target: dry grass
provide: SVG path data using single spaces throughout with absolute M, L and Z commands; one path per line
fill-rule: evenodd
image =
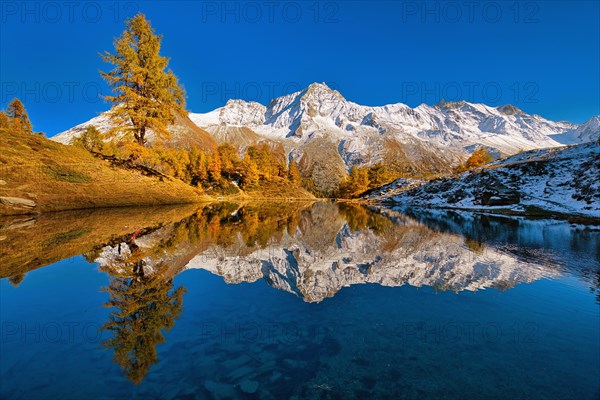
M 0 181 L 0 197 L 15 197 L 33 200 L 36 204 L 35 208 L 17 207 L 0 204 L 0 215 L 30 213 L 87 208 L 189 203 L 208 200 L 200 191 L 176 179 L 145 176 L 140 172 L 112 166 L 109 162 L 98 159 L 82 149 L 72 146 L 66 146 L 36 135 L 20 135 L 0 129 Z
M 301 187 L 284 179 L 274 178 L 276 180 L 269 182 L 261 181 L 258 187 L 253 190 L 245 191 L 241 197 L 246 197 L 254 199 L 278 199 L 301 200 L 314 200 L 315 198 L 313 195 Z

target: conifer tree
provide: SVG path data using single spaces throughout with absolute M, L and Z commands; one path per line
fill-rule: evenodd
M 101 152 L 103 147 L 103 143 L 102 139 L 101 134 L 95 126 L 89 125 L 83 133 L 78 137 L 73 140 L 73 144 L 82 147 L 90 152 Z
M 228 143 L 224 143 L 218 147 L 218 151 L 221 162 L 221 169 L 222 173 L 226 176 L 232 177 L 234 174 L 236 169 L 239 165 L 240 162 L 237 150 L 232 145 Z
M 493 157 L 488 151 L 486 147 L 480 147 L 474 151 L 464 164 L 458 165 L 454 170 L 455 173 L 459 173 L 482 166 L 492 161 L 493 161 Z
M 383 163 L 378 163 L 368 168 L 369 187 L 377 187 L 382 185 L 390 181 L 394 177 L 391 173 Z
M 185 92 L 172 71 L 167 69 L 169 59 L 160 55 L 161 36 L 156 35 L 145 15 L 140 13 L 126 21 L 126 29 L 121 36 L 115 40 L 115 55 L 107 52 L 102 56 L 103 60 L 114 65 L 114 70 L 100 73 L 112 88 L 114 95 L 104 97 L 115 105 L 110 112 L 110 117 L 116 126 L 110 133 L 122 132 L 129 136 L 133 135 L 134 140 L 141 145 L 145 145 L 147 131 L 151 130 L 163 139 L 171 137 L 166 127 L 175 122 L 175 113 L 183 113 L 185 109 Z
M 220 156 L 217 150 L 212 156 L 208 164 L 207 170 L 209 179 L 214 182 L 219 182 L 221 179 L 222 165 Z
M 349 198 L 357 196 L 369 189 L 369 179 L 368 172 L 367 168 L 362 167 L 360 168 L 353 166 L 351 170 L 349 175 L 343 179 L 339 186 L 340 197 Z
M 196 171 L 195 169 L 196 176 L 197 176 L 199 181 L 205 181 L 208 179 L 207 162 L 207 158 L 205 153 L 203 152 L 199 152 L 199 157 L 198 155 L 199 160 L 198 163 Z
M 493 158 L 485 147 L 480 147 L 474 151 L 467 161 L 466 164 L 467 169 L 475 168 L 486 164 L 492 161 Z
M 7 110 L 7 114 L 9 119 L 9 126 L 19 132 L 32 134 L 32 126 L 27 113 L 23 104 L 18 98 L 14 98 L 9 105 Z
M 10 126 L 9 122 L 9 118 L 7 114 L 2 110 L 0 110 L 0 129 L 8 129 Z
M 202 182 L 206 181 L 208 177 L 206 167 L 206 157 L 204 153 L 200 150 L 193 146 L 190 150 L 189 154 L 190 162 L 189 166 L 191 178 L 192 185 L 199 186 Z
M 291 182 L 296 183 L 296 184 L 301 182 L 301 175 L 296 162 L 295 160 L 291 160 L 290 163 L 288 173 L 288 178 Z
M 245 189 L 257 185 L 259 181 L 259 172 L 257 164 L 247 155 L 242 161 L 242 187 Z

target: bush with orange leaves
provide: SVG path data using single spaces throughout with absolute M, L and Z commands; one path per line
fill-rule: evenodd
M 493 161 L 493 157 L 488 151 L 486 147 L 480 147 L 474 151 L 464 164 L 459 164 L 454 170 L 455 173 L 459 173 L 467 171 L 475 168 L 480 167 Z

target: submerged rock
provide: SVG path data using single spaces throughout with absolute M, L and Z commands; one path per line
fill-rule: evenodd
M 210 392 L 214 399 L 219 399 L 236 398 L 236 392 L 235 387 L 231 384 L 224 383 L 207 380 L 204 384 L 205 389 Z
M 228 374 L 228 378 L 229 378 L 233 381 L 235 381 L 253 372 L 253 368 L 252 368 L 248 366 L 243 366 Z
M 244 379 L 240 384 L 239 386 L 241 391 L 245 393 L 252 394 L 256 393 L 259 387 L 259 383 L 257 381 L 246 379 Z

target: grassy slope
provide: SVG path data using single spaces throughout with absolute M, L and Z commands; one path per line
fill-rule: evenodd
M 0 129 L 0 197 L 15 197 L 35 201 L 35 207 L 13 206 L 0 203 L 0 215 L 101 207 L 156 205 L 198 202 L 206 199 L 201 192 L 178 180 L 166 178 L 162 180 L 144 175 L 140 172 L 111 166 L 108 162 L 97 159 L 84 150 L 71 146 L 66 146 L 37 135 L 20 135 Z
M 258 188 L 240 193 L 239 197 L 253 199 L 278 199 L 301 200 L 314 200 L 315 198 L 313 195 L 301 187 L 286 180 L 282 179 L 278 181 L 268 182 L 261 181 Z

